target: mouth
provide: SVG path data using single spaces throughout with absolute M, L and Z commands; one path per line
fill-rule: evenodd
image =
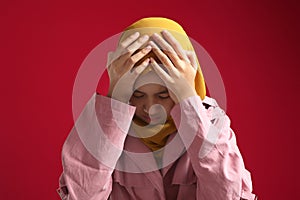
M 144 121 L 148 123 L 148 124 L 152 124 L 163 123 L 164 119 L 163 121 L 160 115 L 153 115 L 149 116 L 150 115 L 145 116 L 147 115 L 143 116 Z

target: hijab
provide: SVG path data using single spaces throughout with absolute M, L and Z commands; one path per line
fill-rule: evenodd
M 121 42 L 130 35 L 138 31 L 141 36 L 146 34 L 150 36 L 155 33 L 159 34 L 163 30 L 168 30 L 180 44 L 184 50 L 190 51 L 194 51 L 192 44 L 189 39 L 187 35 L 181 26 L 176 22 L 170 19 L 159 17 L 150 17 L 148 18 L 144 18 L 137 21 L 125 29 L 121 37 L 119 42 Z M 177 130 L 174 122 L 172 118 L 169 116 L 164 124 L 151 125 L 147 124 L 140 119 L 134 116 L 133 120 L 132 127 L 135 132 L 140 138 L 142 142 L 154 152 L 164 147 L 166 144 L 168 137 Z M 158 81 L 160 85 L 164 83 L 162 82 L 156 73 L 148 69 L 147 69 L 137 78 L 135 90 L 136 89 L 146 83 L 142 83 L 151 80 L 151 83 Z M 203 76 L 198 60 L 197 61 L 198 65 L 196 74 L 195 79 L 195 89 L 197 93 L 203 101 L 206 94 L 205 84 Z M 151 51 L 144 59 L 147 57 L 155 56 Z M 135 65 L 137 66 L 144 60 L 143 60 Z

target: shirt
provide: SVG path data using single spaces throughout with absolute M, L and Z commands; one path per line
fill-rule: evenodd
M 171 114 L 178 130 L 169 137 L 167 144 L 161 152 L 163 156 L 159 168 L 152 152 L 143 144 L 130 127 L 131 122 L 136 108 L 129 105 L 101 95 L 93 95 L 80 115 L 63 146 L 62 155 L 63 172 L 60 178 L 60 186 L 58 192 L 63 200 L 104 200 L 109 199 L 136 200 L 140 199 L 147 200 L 179 200 L 183 199 L 212 200 L 238 200 L 242 198 L 252 200 L 256 198 L 252 191 L 252 185 L 250 173 L 246 169 L 241 155 L 237 146 L 234 132 L 230 127 L 230 120 L 223 110 L 219 107 L 214 99 L 207 97 L 202 102 L 199 96 L 189 97 L 173 107 Z M 204 108 L 203 103 L 210 105 L 208 109 Z

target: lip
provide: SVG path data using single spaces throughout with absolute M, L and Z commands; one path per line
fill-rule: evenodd
M 148 116 L 143 116 L 142 118 L 146 121 L 144 122 L 150 123 L 151 122 L 151 118 Z
M 154 116 L 149 117 L 151 116 L 143 116 L 144 120 L 148 123 L 152 123 L 150 122 L 155 123 L 161 121 L 161 116 L 153 115 Z

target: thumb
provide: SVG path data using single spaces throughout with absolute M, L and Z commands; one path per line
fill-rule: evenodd
M 114 56 L 114 52 L 108 52 L 107 61 L 107 66 L 108 66 L 113 62 Z

